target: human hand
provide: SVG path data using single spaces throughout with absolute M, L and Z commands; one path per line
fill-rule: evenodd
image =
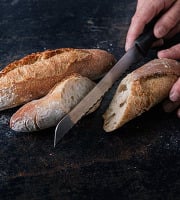
M 176 34 L 180 32 L 180 19 L 179 15 L 180 11 L 180 0 L 157 0 L 159 1 L 151 0 L 138 0 L 136 11 L 133 17 L 127 34 L 125 47 L 126 51 L 131 47 L 135 39 L 142 33 L 145 26 L 147 24 L 156 16 L 161 12 L 163 12 L 163 14 L 159 20 L 156 23 L 154 27 L 154 33 L 155 37 L 159 39 L 155 44 L 163 45 L 163 39 L 167 39 L 172 37 Z M 167 112 L 171 112 L 180 106 L 180 77 L 177 82 L 173 86 L 170 92 L 169 96 L 169 100 L 164 103 L 164 110 Z M 174 59 L 180 59 L 180 43 L 168 49 L 159 51 L 157 55 L 160 58 L 165 58 L 163 57 Z M 180 107 L 177 111 L 178 116 L 180 119 Z
M 160 39 L 158 43 L 163 45 L 163 38 L 168 38 L 172 37 L 179 32 L 180 32 L 180 19 L 179 15 L 180 11 L 180 0 L 157 0 L 159 1 L 151 0 L 138 0 L 136 11 L 132 19 L 128 32 L 126 39 L 126 43 L 125 48 L 127 50 L 131 47 L 135 39 L 142 33 L 145 26 L 147 24 L 157 15 L 161 12 L 163 12 L 163 14 L 157 22 L 154 27 L 154 34 L 156 38 Z M 158 52 L 158 57 L 161 58 L 165 57 L 167 58 L 176 59 L 180 59 L 180 44 L 177 44 L 169 49 L 163 50 Z
M 171 112 L 177 108 L 179 109 L 177 111 L 177 115 L 180 119 L 180 108 L 178 108 L 180 106 L 180 77 L 175 84 L 173 86 L 170 92 L 169 98 L 170 100 L 165 101 L 163 105 L 165 112 Z

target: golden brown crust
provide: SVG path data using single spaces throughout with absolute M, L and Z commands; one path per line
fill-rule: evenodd
M 108 71 L 115 63 L 116 61 L 113 55 L 105 51 L 97 49 L 82 49 L 64 48 L 59 48 L 61 49 L 51 50 L 45 50 L 47 51 L 33 53 L 22 58 L 23 59 L 17 60 L 15 61 L 6 66 L 5 68 L 0 71 L 0 77 L 5 75 L 6 74 L 10 71 L 14 70 L 14 69 L 22 66 L 27 65 L 35 64 L 36 62 L 45 60 L 50 58 L 56 55 L 58 55 L 69 52 L 69 53 L 73 53 L 74 52 L 76 54 L 74 58 L 72 57 L 69 64 L 74 64 L 78 65 L 85 61 L 86 61 L 88 65 L 91 60 L 92 56 L 97 52 L 101 54 L 100 57 L 102 57 L 102 60 L 105 60 L 109 66 L 107 66 L 103 73 Z M 95 73 L 94 71 L 94 75 L 98 69 L 94 69 Z M 92 71 L 93 70 L 89 69 L 90 72 L 88 73 L 92 73 Z M 103 70 L 101 66 L 99 70 Z M 105 52 L 107 55 L 104 54 Z M 79 56 L 77 55 L 80 54 Z
M 33 64 L 34 63 L 37 61 L 44 60 L 54 56 L 55 55 L 59 54 L 73 50 L 72 48 L 59 48 L 61 49 L 51 50 L 45 50 L 47 51 L 33 53 L 22 58 L 18 60 L 16 60 L 8 65 L 2 70 L 0 72 L 0 78 L 3 74 L 4 75 L 10 71 L 20 66 Z
M 0 72 L 0 110 L 2 110 L 20 105 L 27 102 L 38 98 L 43 96 L 47 94 L 52 87 L 57 83 L 66 77 L 72 74 L 77 73 L 81 75 L 89 78 L 93 80 L 99 78 L 111 68 L 115 63 L 115 59 L 113 55 L 105 51 L 97 49 L 79 49 L 63 48 L 65 49 L 49 50 L 39 53 L 34 53 L 23 58 L 10 64 L 6 67 Z
M 160 77 L 166 75 L 173 75 L 180 76 L 180 62 L 170 59 L 165 58 L 161 59 L 155 59 L 147 63 L 141 67 L 137 69 L 133 72 L 132 73 L 133 79 L 136 80 L 143 79 L 147 79 L 151 78 Z

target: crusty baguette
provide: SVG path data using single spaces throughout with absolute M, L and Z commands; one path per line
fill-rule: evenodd
M 64 80 L 54 86 L 47 95 L 37 100 L 34 100 L 26 104 L 19 109 L 11 118 L 10 123 L 10 127 L 14 130 L 20 132 L 29 132 L 36 131 L 47 128 L 55 126 L 65 114 L 69 112 L 95 85 L 95 83 L 89 79 L 76 74 L 64 78 Z M 99 106 L 97 104 L 96 108 Z
M 115 130 L 134 118 L 140 115 L 145 111 L 149 110 L 153 106 L 161 101 L 168 96 L 170 90 L 175 81 L 177 80 L 180 75 L 180 63 L 174 60 L 166 59 L 156 59 L 149 62 L 131 73 L 124 78 L 119 85 L 113 98 L 108 108 L 103 116 L 104 120 L 104 125 L 103 127 L 106 132 L 110 132 Z
M 103 50 L 95 49 L 77 49 L 63 48 L 65 49 L 49 50 L 39 53 L 34 53 L 25 57 L 18 61 L 13 62 L 3 69 L 0 73 L 0 110 L 2 110 L 20 105 L 32 100 L 39 98 L 47 94 L 52 87 L 57 83 L 67 76 L 76 73 L 80 74 L 93 80 L 99 78 L 111 68 L 115 62 L 115 59 L 113 55 Z

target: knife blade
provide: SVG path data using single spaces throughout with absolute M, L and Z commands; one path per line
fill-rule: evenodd
M 124 55 L 113 67 L 101 80 L 80 102 L 80 103 L 75 106 L 70 112 L 63 117 L 57 125 L 55 130 L 54 143 L 54 148 L 56 145 L 64 136 L 91 108 L 95 105 L 97 101 L 101 99 L 104 95 L 120 77 L 128 68 L 142 59 L 147 53 L 152 44 L 156 39 L 153 33 L 153 29 L 155 21 L 152 21 L 145 29 L 145 31 L 140 36 L 134 43 L 133 47 L 127 51 Z

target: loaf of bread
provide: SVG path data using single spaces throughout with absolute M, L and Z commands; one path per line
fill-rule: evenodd
M 29 132 L 36 131 L 47 128 L 55 126 L 65 114 L 69 112 L 95 85 L 95 83 L 89 79 L 76 74 L 64 78 L 60 83 L 58 83 L 54 86 L 47 95 L 37 100 L 34 100 L 28 103 L 23 106 L 11 117 L 10 122 L 10 127 L 14 130 L 20 132 Z M 97 104 L 96 108 L 99 106 Z
M 149 62 L 131 73 L 124 78 L 119 85 L 113 98 L 108 108 L 103 116 L 104 120 L 104 125 L 103 127 L 106 132 L 110 132 L 115 130 L 122 126 L 129 121 L 136 117 L 140 115 L 145 111 L 149 110 L 153 106 L 160 102 L 167 97 L 172 86 L 180 75 L 180 63 L 174 60 L 166 59 L 156 59 Z
M 103 50 L 95 49 L 76 49 L 64 48 L 66 49 L 49 50 L 39 53 L 34 53 L 25 57 L 20 60 L 14 62 L 5 67 L 0 73 L 0 110 L 2 110 L 17 106 L 46 95 L 53 86 L 64 78 L 74 73 L 80 74 L 93 80 L 99 78 L 105 74 L 115 63 L 115 59 L 113 55 Z

